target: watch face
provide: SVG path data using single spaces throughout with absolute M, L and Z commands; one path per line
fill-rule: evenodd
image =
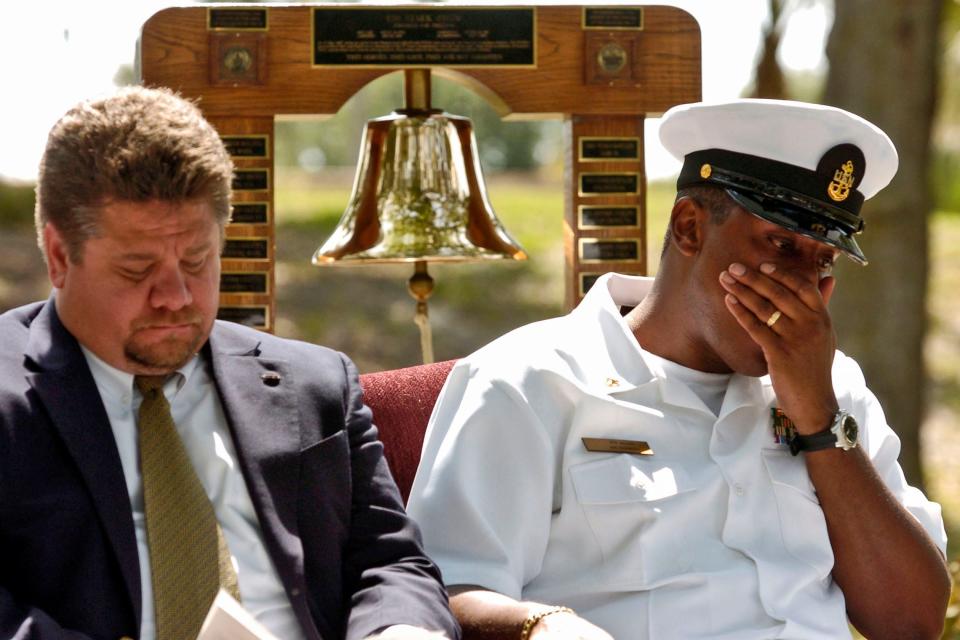
M 851 444 L 856 444 L 858 441 L 858 435 L 859 429 L 856 421 L 851 415 L 845 415 L 842 425 L 842 428 L 845 439 Z

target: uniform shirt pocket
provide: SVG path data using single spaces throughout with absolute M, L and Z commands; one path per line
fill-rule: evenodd
M 825 518 L 802 456 L 794 456 L 785 450 L 764 449 L 762 453 L 764 465 L 771 482 L 777 507 L 782 540 L 788 552 L 799 560 L 813 567 L 822 578 L 827 577 L 832 570 L 834 559 L 829 539 Z
M 584 517 L 600 548 L 603 558 L 602 579 L 608 586 L 635 589 L 666 579 L 683 572 L 688 568 L 689 554 L 685 552 L 686 540 L 683 529 L 693 503 L 688 498 L 696 489 L 686 471 L 666 460 L 621 454 L 572 466 L 569 470 L 576 497 Z

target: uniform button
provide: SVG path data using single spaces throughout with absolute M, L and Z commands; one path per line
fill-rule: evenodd
M 124 636 L 120 638 L 118 639 L 120 640 L 132 640 L 134 639 L 129 636 Z
M 291 596 L 296 597 L 300 596 L 301 590 L 298 588 L 292 588 L 290 594 L 291 592 Z
M 745 490 L 743 486 L 738 483 L 734 485 L 734 491 L 737 496 L 742 496 L 745 494 Z

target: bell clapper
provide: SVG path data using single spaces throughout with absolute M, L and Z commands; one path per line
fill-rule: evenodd
M 427 271 L 427 261 L 416 261 L 414 274 L 410 278 L 408 282 L 408 291 L 417 302 L 414 320 L 420 331 L 420 336 L 423 364 L 429 364 L 434 362 L 432 332 L 428 312 L 427 300 L 433 292 L 434 281 Z

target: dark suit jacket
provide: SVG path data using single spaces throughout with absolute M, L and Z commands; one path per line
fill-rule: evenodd
M 445 631 L 450 638 L 460 637 L 435 566 L 424 556 L 417 527 L 407 518 L 388 470 L 352 364 L 343 355 L 321 347 L 277 338 L 234 324 L 217 322 L 206 346 L 247 487 L 257 512 L 265 544 L 308 639 L 362 638 L 386 626 L 404 623 Z M 141 611 L 141 588 L 133 520 L 120 460 L 105 410 L 79 345 L 59 321 L 52 298 L 0 315 L 0 639 L 101 638 L 138 637 Z M 279 373 L 280 383 L 271 387 L 260 378 L 267 371 Z

